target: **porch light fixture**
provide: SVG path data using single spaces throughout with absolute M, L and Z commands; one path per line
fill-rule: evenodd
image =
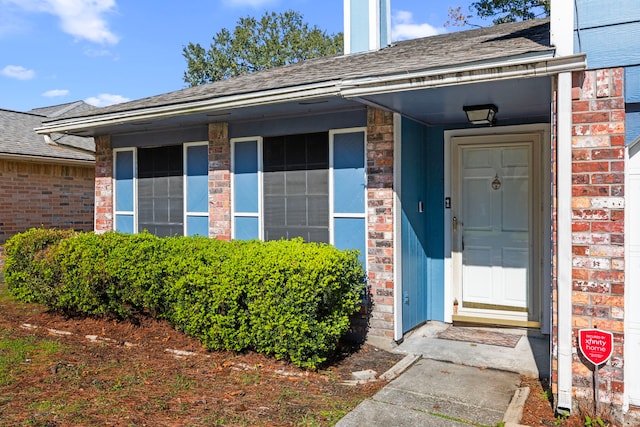
M 463 106 L 463 109 L 467 116 L 469 122 L 476 125 L 487 124 L 492 126 L 495 122 L 495 116 L 498 111 L 498 107 L 493 104 L 483 104 L 485 105 Z

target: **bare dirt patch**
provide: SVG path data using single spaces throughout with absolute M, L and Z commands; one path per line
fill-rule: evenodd
M 317 372 L 303 370 L 283 361 L 278 361 L 256 353 L 208 352 L 198 342 L 171 328 L 167 323 L 144 317 L 136 323 L 99 319 L 69 319 L 47 311 L 39 305 L 18 303 L 6 296 L 6 285 L 0 285 L 0 339 L 9 345 L 26 344 L 24 354 L 0 370 L 0 425 L 66 426 L 186 426 L 237 425 L 283 426 L 294 425 L 332 425 L 360 402 L 380 389 L 386 383 L 380 380 L 356 386 L 344 385 L 342 381 L 351 379 L 351 371 L 372 369 L 382 374 L 401 359 L 402 355 L 389 353 L 367 345 L 355 350 L 348 349 L 336 360 Z M 0 364 L 9 350 L 0 346 Z

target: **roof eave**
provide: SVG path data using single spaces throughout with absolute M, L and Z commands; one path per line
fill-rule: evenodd
M 586 55 L 582 54 L 555 58 L 553 49 L 529 54 L 471 63 L 450 67 L 442 67 L 416 72 L 400 73 L 384 76 L 359 78 L 342 80 L 329 80 L 317 83 L 213 98 L 197 101 L 187 101 L 176 104 L 145 108 L 95 116 L 57 121 L 46 123 L 34 130 L 39 134 L 60 133 L 73 134 L 92 129 L 147 120 L 154 120 L 182 115 L 217 111 L 287 102 L 292 102 L 332 96 L 339 96 L 349 99 L 356 99 L 363 96 L 412 90 L 510 79 L 549 76 L 563 72 L 577 71 L 586 69 Z
M 554 57 L 552 51 L 541 55 L 535 55 L 524 58 L 518 57 L 496 61 L 487 61 L 453 67 L 444 67 L 412 73 L 390 75 L 373 78 L 361 78 L 342 81 L 341 95 L 346 98 L 355 98 L 364 96 L 412 90 L 503 80 L 519 78 L 527 78 L 549 76 L 564 72 L 578 71 L 586 69 L 586 55 L 582 54 L 562 57 Z
M 86 130 L 147 120 L 154 120 L 182 115 L 215 111 L 277 103 L 287 101 L 306 100 L 330 96 L 338 96 L 339 92 L 335 82 L 331 81 L 314 84 L 282 88 L 250 93 L 226 96 L 198 101 L 189 101 L 176 104 L 125 111 L 117 113 L 46 123 L 34 130 L 39 134 L 60 133 L 72 134 Z

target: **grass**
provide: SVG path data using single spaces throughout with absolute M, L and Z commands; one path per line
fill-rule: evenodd
M 61 352 L 62 348 L 60 344 L 54 341 L 47 340 L 31 337 L 17 338 L 13 337 L 12 329 L 0 328 L 0 386 L 4 386 L 9 385 L 16 381 L 18 376 L 30 365 L 39 363 L 47 360 L 56 354 Z

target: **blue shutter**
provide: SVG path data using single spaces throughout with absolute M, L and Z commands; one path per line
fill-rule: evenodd
M 208 147 L 208 143 L 203 144 L 185 145 L 185 150 L 186 192 L 185 196 L 186 202 L 186 235 L 192 236 L 197 235 L 208 236 Z
M 353 130 L 343 130 L 332 132 L 332 153 L 333 209 L 332 213 L 333 243 L 338 249 L 356 249 L 360 251 L 360 261 L 365 265 L 366 257 L 366 194 L 365 129 L 355 129 Z
M 119 150 L 114 152 L 115 206 L 114 218 L 115 230 L 124 233 L 135 233 L 134 209 L 135 203 L 134 197 L 135 159 L 135 153 L 133 148 L 128 150 Z
M 259 214 L 259 154 L 260 138 L 233 141 L 233 186 L 232 193 L 234 217 L 234 238 L 242 240 L 260 239 Z

